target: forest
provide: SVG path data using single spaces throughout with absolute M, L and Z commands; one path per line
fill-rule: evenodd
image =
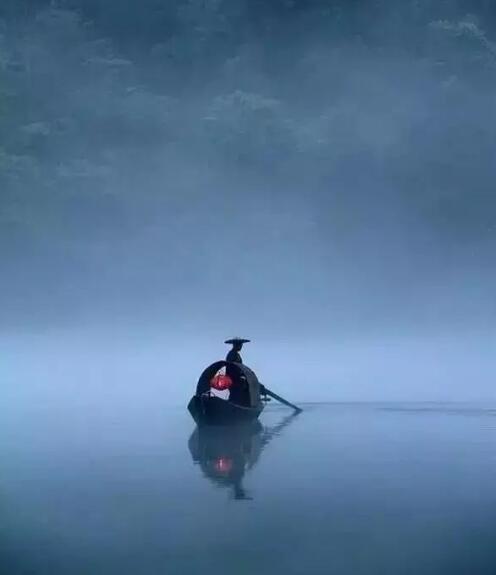
M 347 321 L 387 321 L 385 309 L 397 308 L 399 317 L 420 322 L 471 317 L 484 321 L 495 285 L 496 203 L 494 192 L 496 145 L 496 7 L 492 1 L 474 0 L 176 0 L 3 0 L 0 6 L 0 265 L 3 323 L 42 323 L 55 316 L 62 321 L 110 312 L 116 317 L 147 317 L 151 309 L 215 320 L 211 307 L 236 312 L 240 299 L 259 305 L 274 323 L 284 325 L 286 305 L 299 301 L 303 323 L 311 311 L 301 300 L 309 301 L 325 318 L 344 322 L 341 301 L 348 305 Z M 199 300 L 199 293 L 209 294 L 208 303 Z

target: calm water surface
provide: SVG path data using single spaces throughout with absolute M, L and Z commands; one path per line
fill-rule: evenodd
M 494 575 L 496 571 L 496 410 L 472 405 L 370 404 L 366 405 L 307 405 L 303 414 L 290 418 L 287 410 L 272 405 L 262 416 L 263 428 L 221 436 L 197 432 L 185 409 L 165 410 L 160 406 L 126 408 L 87 406 L 65 410 L 40 406 L 25 413 L 6 413 L 1 424 L 2 465 L 0 471 L 2 574 L 59 575 L 251 574 L 442 575 Z

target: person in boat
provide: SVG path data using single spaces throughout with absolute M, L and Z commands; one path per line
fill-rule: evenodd
M 244 343 L 248 343 L 250 340 L 243 339 L 239 338 L 234 338 L 229 340 L 226 340 L 225 344 L 232 344 L 232 349 L 228 353 L 226 357 L 226 361 L 231 362 L 243 364 L 243 362 L 240 353 Z
M 239 370 L 234 366 L 226 365 L 226 375 L 230 377 L 233 382 L 233 384 L 230 390 L 229 401 L 230 401 L 238 405 L 247 406 L 251 405 L 250 395 L 248 382 L 244 376 L 240 374 Z M 234 338 L 225 341 L 226 344 L 232 345 L 232 347 L 227 354 L 226 359 L 227 362 L 232 363 L 243 364 L 243 363 L 240 353 L 244 343 L 250 342 L 250 340 L 239 338 Z

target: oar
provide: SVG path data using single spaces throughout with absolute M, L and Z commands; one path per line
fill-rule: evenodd
M 266 395 L 268 395 L 274 399 L 287 406 L 292 408 L 293 409 L 297 412 L 301 412 L 303 410 L 302 409 L 281 397 L 270 390 L 266 387 L 264 385 L 264 390 Z

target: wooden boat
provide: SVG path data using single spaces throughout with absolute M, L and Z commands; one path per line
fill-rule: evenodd
M 255 373 L 245 365 L 237 363 L 224 361 L 217 361 L 206 368 L 200 377 L 195 394 L 191 399 L 187 408 L 198 426 L 209 425 L 228 425 L 251 422 L 257 419 L 265 407 L 261 397 L 261 386 Z M 246 392 L 243 398 L 243 403 L 238 402 L 231 399 L 224 399 L 212 393 L 212 379 L 224 368 L 237 375 L 234 385 L 242 385 Z

